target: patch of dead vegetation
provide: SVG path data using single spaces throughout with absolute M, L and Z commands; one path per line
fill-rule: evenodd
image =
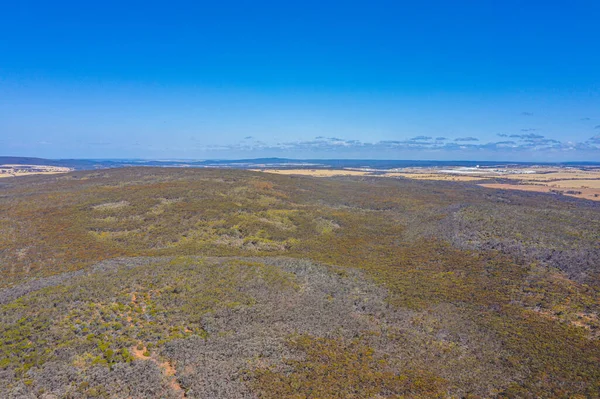
M 149 211 L 150 214 L 155 215 L 159 215 L 163 213 L 167 210 L 169 206 L 178 202 L 182 201 L 182 198 L 159 198 L 159 203 L 152 207 Z
M 317 230 L 322 234 L 327 234 L 341 228 L 341 227 L 338 223 L 333 220 L 328 219 L 320 217 L 315 220 L 315 222 L 317 226 Z
M 93 206 L 92 205 L 92 209 L 101 211 L 108 210 L 112 210 L 121 208 L 129 206 L 130 204 L 128 201 L 124 200 L 121 201 L 104 203 Z

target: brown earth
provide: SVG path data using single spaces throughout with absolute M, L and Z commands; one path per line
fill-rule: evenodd
M 176 370 L 174 366 L 168 361 L 160 362 L 156 359 L 150 356 L 145 355 L 147 349 L 144 345 L 141 350 L 136 346 L 129 349 L 136 360 L 150 361 L 158 365 L 163 371 L 164 375 L 169 378 L 169 385 L 179 398 L 186 398 L 185 392 L 177 380 L 176 375 Z

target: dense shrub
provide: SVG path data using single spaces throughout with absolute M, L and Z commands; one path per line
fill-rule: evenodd
M 600 308 L 600 204 L 561 196 L 485 189 L 468 184 L 370 178 L 312 179 L 227 170 L 188 170 L 132 168 L 12 180 L 0 187 L 0 241 L 0 397 L 39 397 L 47 392 L 57 396 L 103 397 L 178 395 L 172 384 L 180 384 L 190 397 L 244 397 L 285 395 L 287 385 L 301 381 L 299 390 L 309 397 L 310 380 L 320 380 L 321 395 L 353 389 L 367 393 L 372 385 L 388 387 L 378 395 L 435 395 L 439 387 L 454 396 L 557 397 L 598 397 L 600 376 Z M 336 347 L 343 352 L 337 366 L 318 362 L 318 353 L 288 340 L 297 333 L 323 351 Z M 132 384 L 139 375 L 147 376 L 149 390 L 136 391 Z M 373 358 L 355 359 L 350 348 L 372 353 Z M 356 382 L 354 368 L 365 371 L 372 378 Z M 411 386 L 413 378 L 423 378 L 423 391 Z M 177 375 L 165 374 L 171 361 Z M 326 379 L 329 372 L 345 378 Z

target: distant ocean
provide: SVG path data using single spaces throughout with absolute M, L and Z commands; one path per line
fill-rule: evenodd
M 509 162 L 487 161 L 438 161 L 392 160 L 363 160 L 335 159 L 325 160 L 273 158 L 266 158 L 231 160 L 178 160 L 174 159 L 164 160 L 120 159 L 66 159 L 54 160 L 38 158 L 14 157 L 0 157 L 0 164 L 22 164 L 60 166 L 69 167 L 79 170 L 84 170 L 138 166 L 171 167 L 193 167 L 197 168 L 216 167 L 223 168 L 256 169 L 276 168 L 281 169 L 340 169 L 345 168 L 379 170 L 384 170 L 421 167 L 425 168 L 472 167 L 497 168 L 515 166 L 545 166 L 586 167 L 595 168 L 600 167 L 600 162 L 563 162 L 559 163 L 539 162 Z

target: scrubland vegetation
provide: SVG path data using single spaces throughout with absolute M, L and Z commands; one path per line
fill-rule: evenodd
M 311 178 L 228 170 L 130 168 L 5 179 L 0 190 L 0 397 L 137 398 L 189 397 L 258 398 L 429 398 L 434 397 L 599 398 L 600 382 L 600 203 L 544 194 L 486 189 L 471 184 L 368 177 Z

